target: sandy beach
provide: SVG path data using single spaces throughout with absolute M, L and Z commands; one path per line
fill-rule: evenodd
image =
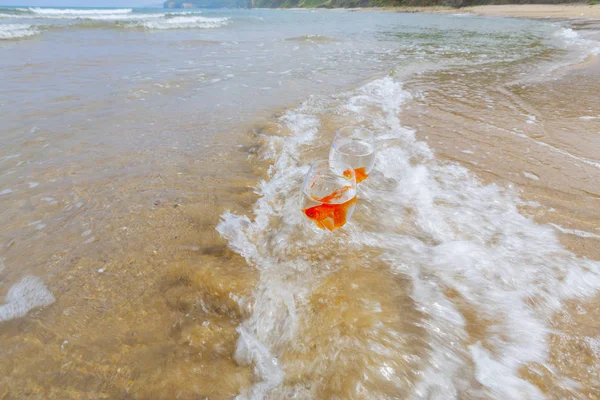
M 521 5 L 487 5 L 483 6 L 467 7 L 463 9 L 459 9 L 459 12 L 466 12 L 484 16 L 520 17 L 539 18 L 577 18 L 600 19 L 600 5 L 576 4 L 562 4 L 554 5 L 532 4 L 525 4 Z
M 0 399 L 233 399 L 270 400 L 438 398 L 468 400 L 599 398 L 600 264 L 600 111 L 599 22 L 591 15 L 600 5 L 449 8 L 409 8 L 322 11 L 243 10 L 81 9 L 2 8 L 0 26 L 0 112 L 0 340 Z M 303 179 L 313 161 L 327 159 L 335 133 L 347 126 L 360 126 L 373 131 L 377 158 L 368 178 L 360 184 L 354 214 L 346 225 L 334 232 L 317 230 L 300 205 Z M 474 14 L 498 15 L 526 18 L 482 18 Z
M 439 6 L 423 7 L 364 7 L 366 8 L 334 9 L 335 10 L 344 10 L 356 12 L 396 12 L 419 13 L 460 14 L 471 14 L 485 16 L 510 17 L 543 18 L 575 18 L 600 19 L 600 5 L 592 5 L 581 3 L 573 4 L 531 4 L 491 5 L 475 6 L 459 8 Z M 303 10 L 301 7 L 295 10 Z

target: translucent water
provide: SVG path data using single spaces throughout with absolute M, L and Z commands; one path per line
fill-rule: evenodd
M 363 168 L 366 174 L 369 175 L 375 162 L 375 149 L 373 144 L 365 141 L 349 140 L 351 141 L 340 141 L 333 144 L 329 155 L 331 162 L 341 161 L 349 165 L 356 170 Z

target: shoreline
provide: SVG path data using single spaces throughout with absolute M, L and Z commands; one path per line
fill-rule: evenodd
M 289 8 L 278 8 L 282 10 L 320 10 L 337 11 L 360 12 L 387 12 L 410 13 L 456 14 L 468 14 L 480 16 L 501 17 L 537 18 L 570 19 L 576 18 L 593 19 L 600 19 L 600 5 L 592 5 L 581 3 L 564 3 L 562 4 L 523 4 L 471 6 L 462 8 L 456 8 L 444 6 L 435 6 L 413 7 L 409 6 L 391 7 L 338 8 L 301 8 L 297 7 Z
M 277 398 L 293 393 L 313 398 L 351 398 L 359 384 L 364 398 L 407 397 L 417 387 L 435 394 L 440 380 L 459 398 L 474 393 L 494 397 L 521 385 L 568 398 L 562 382 L 577 382 L 580 396 L 588 396 L 600 366 L 594 348 L 600 299 L 576 298 L 563 309 L 561 293 L 579 293 L 577 284 L 599 268 L 580 257 L 600 260 L 600 210 L 594 198 L 597 170 L 580 160 L 596 157 L 595 125 L 600 122 L 600 106 L 595 99 L 600 80 L 587 72 L 595 59 L 589 57 L 578 76 L 523 86 L 505 85 L 556 54 L 548 45 L 521 57 L 537 40 L 537 32 L 555 33 L 551 25 L 596 25 L 592 22 L 432 16 L 264 12 L 270 17 L 213 31 L 208 38 L 194 30 L 152 35 L 125 31 L 95 29 L 71 33 L 49 67 L 29 60 L 33 43 L 24 43 L 6 57 L 23 62 L 2 71 L 9 84 L 7 144 L 0 162 L 5 178 L 16 189 L 0 199 L 7 204 L 0 259 L 1 294 L 15 291 L 23 273 L 38 275 L 55 298 L 52 305 L 0 326 L 3 381 L 9 394 L 44 393 L 63 399 L 86 391 L 90 397 L 170 399 L 175 392 L 183 398 L 231 398 L 249 393 Z M 377 165 L 363 189 L 350 227 L 329 236 L 304 232 L 297 198 L 306 165 L 327 156 L 336 130 L 360 123 L 377 134 Z M 502 354 L 537 341 L 541 361 L 520 358 L 518 370 Z M 486 369 L 490 359 L 507 378 L 477 383 L 478 368 Z M 30 89 L 39 79 L 41 94 L 52 93 L 43 107 L 32 107 L 40 94 Z M 79 62 L 60 57 L 90 45 Z M 511 26 L 524 27 L 513 43 L 504 34 Z M 459 34 L 446 35 L 440 20 L 448 20 Z M 58 41 L 46 34 L 37 41 L 41 48 Z M 558 372 L 538 375 L 540 362 Z M 380 41 L 382 32 L 408 35 Z M 319 33 L 333 42 L 297 35 Z M 428 50 L 458 59 L 449 62 Z M 394 55 L 412 57 L 404 65 Z M 485 42 L 474 41 L 474 34 L 485 35 Z M 474 342 L 482 352 L 470 353 Z M 455 381 L 455 370 L 465 378 Z
M 482 16 L 513 17 L 536 18 L 566 18 L 570 19 L 575 18 L 596 19 L 600 19 L 600 6 L 596 5 L 594 6 L 587 4 L 557 4 L 553 5 L 537 4 L 525 4 L 521 5 L 489 5 L 468 7 L 461 9 L 471 14 Z

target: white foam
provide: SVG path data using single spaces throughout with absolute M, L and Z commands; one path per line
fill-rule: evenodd
M 561 36 L 566 39 L 577 39 L 579 38 L 579 34 L 572 29 L 570 28 L 561 28 L 556 34 L 557 36 Z
M 504 132 L 521 138 L 532 142 L 539 146 L 544 147 L 555 153 L 560 154 L 566 157 L 599 169 L 600 169 L 600 162 L 590 159 L 583 157 L 577 156 L 567 151 L 553 146 L 549 144 L 542 141 L 538 140 L 523 133 L 516 131 L 501 128 L 488 124 L 489 128 L 498 129 Z
M 331 266 L 304 256 L 303 250 L 319 245 L 320 256 L 332 260 L 343 256 L 345 249 L 376 248 L 391 270 L 410 279 L 412 283 L 411 297 L 425 317 L 421 327 L 426 330 L 429 355 L 416 383 L 413 398 L 451 399 L 465 397 L 469 392 L 479 398 L 543 398 L 542 392 L 518 373 L 522 365 L 533 362 L 546 363 L 548 322 L 566 298 L 595 295 L 600 288 L 600 263 L 577 257 L 563 248 L 551 227 L 537 224 L 519 213 L 520 200 L 516 192 L 493 184 L 485 186 L 467 169 L 458 164 L 438 162 L 427 144 L 416 140 L 415 132 L 402 126 L 398 117 L 402 105 L 410 96 L 392 77 L 376 80 L 352 92 L 326 99 L 315 97 L 296 109 L 286 112 L 279 122 L 291 134 L 264 137 L 263 158 L 272 160 L 268 180 L 260 182 L 256 191 L 261 195 L 254 208 L 255 220 L 225 212 L 217 229 L 228 241 L 229 246 L 260 271 L 260 280 L 254 293 L 253 313 L 240 328 L 241 337 L 237 344 L 241 359 L 264 366 L 256 370 L 260 381 L 246 397 L 263 398 L 271 391 L 285 394 L 278 358 L 288 346 L 303 342 L 298 332 L 305 316 L 303 304 Z M 315 150 L 324 139 L 319 133 L 321 114 L 336 114 L 351 121 L 364 121 L 376 134 L 378 153 L 374 172 L 360 188 L 362 222 L 358 217 L 337 234 L 313 233 L 303 222 L 298 203 L 299 185 Z M 465 320 L 453 299 L 446 297 L 445 288 L 452 288 L 476 315 L 487 321 L 487 327 L 479 341 L 467 346 Z M 340 255 L 331 254 L 330 242 L 342 247 Z M 535 308 L 528 302 L 532 297 L 538 300 Z M 385 350 L 391 353 L 397 350 L 392 346 Z M 368 353 L 369 347 L 356 350 Z M 319 385 L 313 381 L 304 385 Z
M 47 226 L 41 222 L 43 221 L 39 220 L 28 224 L 28 226 L 35 226 L 36 230 L 41 230 Z
M 31 7 L 26 9 L 18 9 L 24 11 L 29 11 L 35 14 L 44 15 L 49 15 L 53 16 L 58 15 L 88 15 L 111 14 L 128 14 L 133 12 L 133 9 L 129 8 L 123 9 L 108 9 L 110 8 L 102 9 L 63 9 L 47 8 Z
M 588 55 L 595 55 L 600 54 L 600 42 L 593 40 L 591 40 L 581 37 L 581 35 L 573 29 L 569 28 L 561 27 L 555 34 L 555 36 L 562 39 L 567 46 L 577 47 L 583 50 L 584 57 Z
M 91 10 L 87 9 L 48 9 L 33 8 L 29 9 L 19 9 L 22 11 L 30 11 L 26 14 L 8 14 L 2 13 L 0 8 L 0 18 L 65 20 L 88 20 L 93 21 L 124 22 L 155 20 L 168 20 L 180 16 L 184 16 L 197 15 L 201 13 L 200 11 L 164 12 L 159 13 L 155 12 L 147 13 L 134 13 L 132 9 L 95 9 Z
M 248 331 L 244 327 L 240 327 L 236 330 L 240 334 L 235 354 L 235 358 L 238 363 L 242 365 L 249 365 L 254 363 L 255 368 L 260 376 L 264 377 L 264 380 L 253 387 L 250 392 L 246 394 L 249 398 L 261 399 L 265 393 L 281 384 L 284 377 L 284 373 L 279 367 L 276 359 L 272 356 L 267 348 Z
M 33 36 L 39 34 L 40 32 L 34 25 L 24 24 L 0 24 L 0 40 L 5 40 L 18 39 Z
M 126 15 L 116 14 L 100 14 L 98 15 L 77 15 L 61 16 L 60 19 L 83 19 L 95 21 L 113 21 L 118 22 L 139 21 L 152 20 L 164 18 L 167 14 L 130 14 Z
M 9 188 L 1 191 L 0 190 L 0 195 L 4 195 L 12 193 L 13 191 L 13 190 Z
M 225 26 L 231 22 L 230 18 L 225 17 L 219 18 L 211 18 L 199 16 L 178 16 L 164 19 L 131 23 L 129 26 L 134 27 L 142 27 L 148 29 L 155 29 L 159 30 L 172 29 L 186 29 L 199 28 L 204 29 L 217 28 Z
M 586 337 L 586 341 L 588 345 L 591 350 L 595 355 L 600 357 L 600 336 L 595 338 L 591 337 Z
M 522 134 L 515 134 L 518 136 L 529 139 L 536 143 L 539 146 L 546 147 L 552 151 L 567 157 L 581 162 L 596 168 L 600 169 L 600 162 L 590 159 L 583 157 L 577 156 L 562 149 L 553 146 L 549 144 L 532 138 L 526 135 Z
M 540 178 L 536 175 L 532 173 L 525 171 L 523 171 L 523 175 L 528 178 L 532 180 L 538 181 Z
M 1 161 L 12 159 L 18 158 L 22 155 L 19 153 L 18 154 L 14 154 L 2 157 L 3 158 L 0 158 Z M 6 26 L 5 24 L 4 26 Z
M 552 223 L 548 224 L 552 226 L 561 232 L 565 234 L 573 235 L 578 236 L 584 238 L 600 239 L 600 235 L 585 231 L 565 228 L 559 225 Z
M 5 297 L 3 305 L 0 305 L 0 322 L 22 317 L 26 315 L 32 309 L 46 306 L 52 304 L 55 300 L 54 296 L 46 287 L 40 278 L 33 276 L 26 276 L 11 287 Z

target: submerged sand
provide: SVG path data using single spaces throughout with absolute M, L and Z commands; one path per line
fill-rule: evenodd
M 526 199 L 534 202 L 525 212 L 541 223 L 550 223 L 558 230 L 562 241 L 569 249 L 582 256 L 600 260 L 600 165 L 597 158 L 600 153 L 600 141 L 597 136 L 600 131 L 600 108 L 597 95 L 600 91 L 600 62 L 597 57 L 590 57 L 583 62 L 557 73 L 563 74 L 560 78 L 541 82 L 516 82 L 486 89 L 491 96 L 483 105 L 479 99 L 449 97 L 445 94 L 471 83 L 452 75 L 439 75 L 435 81 L 429 76 L 416 80 L 411 89 L 428 92 L 427 97 L 403 112 L 403 120 L 418 130 L 420 137 L 431 145 L 439 156 L 462 163 L 475 172 L 487 182 L 500 182 L 517 185 Z M 468 76 L 468 80 L 490 82 L 483 76 Z
M 90 241 L 88 246 L 73 251 L 67 246 L 52 259 L 60 267 L 48 280 L 58 300 L 51 307 L 1 325 L 0 399 L 22 398 L 223 399 L 245 393 L 259 381 L 256 365 L 242 363 L 235 355 L 240 323 L 251 318 L 261 273 L 233 250 L 214 228 L 226 210 L 249 216 L 258 197 L 253 188 L 260 179 L 268 179 L 269 162 L 258 156 L 272 151 L 267 138 L 284 139 L 293 134 L 280 121 L 282 110 L 247 128 L 247 135 L 238 135 L 234 144 L 225 134 L 216 141 L 226 143 L 218 157 L 184 158 L 180 163 L 156 172 L 143 185 L 136 176 L 121 180 L 117 188 L 110 180 L 98 186 L 77 185 L 78 195 L 111 206 L 98 216 L 79 215 L 97 232 L 82 236 L 74 230 L 65 241 Z M 402 124 L 416 130 L 418 137 L 434 149 L 438 159 L 467 166 L 485 182 L 514 187 L 524 200 L 521 211 L 539 222 L 556 226 L 562 243 L 579 256 L 600 261 L 600 184 L 598 163 L 600 122 L 600 65 L 592 58 L 543 81 L 497 82 L 494 71 L 465 76 L 451 71 L 424 74 L 410 81 L 405 88 L 415 93 L 428 93 L 407 103 L 400 115 Z M 345 253 L 343 269 L 313 271 L 322 275 L 305 299 L 299 342 L 280 349 L 280 360 L 287 365 L 282 387 L 307 388 L 303 398 L 392 398 L 409 396 L 418 377 L 416 373 L 429 352 L 426 321 L 411 295 L 411 281 L 377 261 L 378 252 L 368 247 Z M 587 398 L 599 397 L 600 359 L 586 339 L 600 332 L 599 298 L 573 300 L 551 319 L 548 364 L 524 364 L 519 374 L 550 398 L 567 398 L 574 393 L 564 389 L 566 378 Z M 496 326 L 471 303 L 449 287 L 446 296 L 455 303 L 465 321 L 469 345 L 485 339 Z M 50 233 L 38 243 L 7 243 L 19 249 L 15 264 L 36 259 L 43 266 L 45 246 L 56 246 Z M 347 122 L 342 116 L 324 113 L 321 117 L 323 142 L 313 148 L 315 154 L 326 154 L 332 135 Z M 127 165 L 135 163 L 136 152 L 103 162 Z M 383 364 L 402 382 L 383 379 L 378 372 Z M 302 256 L 320 260 L 325 250 L 317 246 Z M 48 169 L 45 179 L 77 172 Z M 363 378 L 367 382 L 361 389 L 366 396 L 356 396 L 354 390 Z M 354 343 L 367 343 L 381 353 L 365 351 Z M 292 270 L 281 282 L 299 279 Z M 24 199 L 18 206 L 26 210 L 33 207 Z M 290 398 L 283 389 L 272 398 Z M 463 398 L 482 398 L 478 392 L 465 394 Z M 393 335 L 402 331 L 402 341 Z M 187 190 L 201 185 L 202 191 Z M 221 171 L 213 171 L 217 162 Z

